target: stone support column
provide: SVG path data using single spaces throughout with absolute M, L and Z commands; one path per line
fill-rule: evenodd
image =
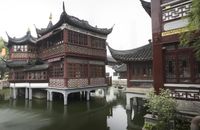
M 53 101 L 53 93 L 51 92 L 49 92 L 49 101 Z
M 25 88 L 25 99 L 28 99 L 28 88 Z
M 91 100 L 90 99 L 90 91 L 87 91 L 87 101 Z
M 13 94 L 13 99 L 17 99 L 16 98 L 17 94 L 16 96 L 17 92 L 16 94 L 16 89 L 17 88 L 13 87 L 13 92 L 12 90 Z
M 130 101 L 132 97 L 129 93 L 126 93 L 126 108 L 127 110 L 131 110 L 131 105 L 130 102 L 132 101 Z
M 51 100 L 50 99 L 50 93 L 47 89 L 47 101 Z
M 29 88 L 29 100 L 32 100 L 32 88 Z
M 66 92 L 63 93 L 64 101 L 64 105 L 67 105 L 68 103 L 68 93 Z

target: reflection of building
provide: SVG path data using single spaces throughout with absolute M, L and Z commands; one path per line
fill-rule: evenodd
M 107 77 L 111 77 L 112 81 L 112 85 L 122 85 L 126 86 L 126 78 L 127 80 L 126 72 L 127 70 L 126 65 L 119 62 L 114 59 L 110 56 L 108 56 L 107 59 L 106 71 L 106 75 Z
M 112 29 L 104 29 L 91 26 L 87 21 L 81 20 L 73 16 L 68 15 L 65 10 L 64 3 L 63 5 L 63 12 L 61 13 L 59 21 L 53 25 L 51 21 L 50 21 L 47 28 L 39 29 L 36 28 L 38 38 L 32 37 L 29 30 L 23 38 L 12 38 L 8 36 L 8 46 L 10 53 L 10 59 L 7 63 L 7 65 L 10 69 L 10 73 L 9 80 L 13 89 L 13 97 L 16 98 L 16 88 L 26 88 L 26 96 L 27 98 L 29 88 L 29 99 L 33 98 L 32 97 L 32 88 L 47 88 L 47 96 L 48 100 L 52 100 L 52 92 L 57 92 L 63 94 L 65 104 L 67 104 L 67 95 L 73 92 L 87 91 L 89 100 L 89 92 L 92 90 L 106 87 L 105 80 L 106 47 L 106 41 L 107 35 L 111 33 Z M 42 85 L 40 84 L 45 83 Z

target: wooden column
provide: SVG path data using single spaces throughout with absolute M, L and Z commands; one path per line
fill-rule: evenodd
M 163 87 L 164 82 L 163 67 L 163 61 L 162 44 L 162 39 L 161 34 L 162 30 L 161 23 L 162 20 L 161 19 L 162 17 L 161 12 L 161 0 L 152 0 L 151 3 L 151 9 L 152 27 L 153 45 L 153 72 L 154 88 L 157 94 L 159 93 L 159 89 Z
M 68 69 L 67 64 L 67 59 L 65 54 L 64 58 L 63 63 L 64 61 L 64 69 L 63 67 L 64 73 L 64 82 L 66 87 L 68 87 L 68 82 L 67 69 Z M 68 33 L 66 29 L 64 29 L 63 32 L 63 39 L 64 45 L 65 49 L 64 47 L 65 53 L 66 55 L 67 49 L 68 35 Z
M 163 71 L 164 69 L 162 49 L 162 45 L 158 44 L 156 45 L 154 45 L 153 50 L 153 72 L 154 88 L 157 94 L 159 93 L 159 89 L 162 88 L 163 88 L 164 80 L 164 71 Z
M 90 80 L 91 76 L 90 78 L 91 69 L 90 66 L 91 68 L 89 61 L 87 67 L 88 65 L 88 85 L 90 85 Z
M 64 61 L 64 69 L 63 67 L 64 73 L 64 79 L 65 83 L 64 81 L 66 87 L 68 87 L 68 73 L 67 75 L 68 67 L 67 58 L 65 56 L 63 63 Z
M 63 31 L 63 41 L 65 49 L 64 49 L 66 53 L 66 45 L 68 42 L 68 32 L 65 28 Z
M 87 35 L 87 41 L 88 47 L 91 47 L 91 36 Z
M 130 78 L 130 63 L 126 63 L 127 65 L 127 87 L 131 87 L 130 84 L 130 80 L 129 82 Z
M 196 79 L 196 73 L 197 75 L 196 70 L 196 61 L 193 51 L 190 50 L 190 55 L 189 60 L 190 64 L 189 62 L 190 68 L 190 73 L 191 77 L 190 75 L 191 79 L 191 82 L 194 83 Z

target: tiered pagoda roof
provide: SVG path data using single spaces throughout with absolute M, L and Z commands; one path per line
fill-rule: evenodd
M 59 21 L 54 25 L 50 26 L 47 26 L 47 28 L 40 29 L 36 28 L 36 33 L 37 31 L 38 36 L 42 36 L 48 33 L 49 32 L 53 31 L 54 29 L 58 29 L 60 27 L 64 24 L 69 24 L 69 25 L 77 27 L 83 29 L 93 32 L 105 35 L 107 35 L 112 32 L 112 28 L 108 29 L 104 28 L 99 28 L 91 26 L 88 22 L 84 20 L 80 20 L 79 18 L 72 16 L 68 15 L 65 10 L 65 6 L 63 1 L 63 12 L 61 13 Z
M 37 71 L 44 70 L 48 69 L 49 65 L 46 63 L 39 65 L 28 66 L 30 67 L 25 68 L 25 71 Z
M 16 37 L 12 38 L 7 34 L 8 38 L 8 42 L 6 43 L 8 47 L 9 47 L 9 46 L 14 44 L 15 45 L 23 45 L 28 43 L 29 44 L 35 44 L 37 39 L 38 38 L 33 37 L 31 34 L 30 30 L 28 30 L 25 36 L 24 36 L 20 38 L 14 38 Z
M 150 17 L 151 17 L 151 2 L 143 1 L 145 0 L 140 0 L 143 7 Z
M 113 58 L 118 61 L 123 62 L 138 61 L 151 61 L 152 59 L 152 43 L 150 43 L 141 47 L 129 50 L 116 50 L 112 48 L 108 45 L 108 47 L 110 51 Z
M 10 68 L 14 68 L 21 67 L 19 68 L 23 67 L 28 66 L 29 62 L 28 64 L 28 61 L 24 60 L 14 60 L 12 61 L 5 61 L 7 67 Z
M 49 65 L 46 63 L 38 61 L 38 58 L 37 60 L 31 61 L 32 62 L 25 60 L 14 60 L 4 61 L 4 62 L 8 68 L 23 68 L 24 71 L 36 71 L 48 69 Z

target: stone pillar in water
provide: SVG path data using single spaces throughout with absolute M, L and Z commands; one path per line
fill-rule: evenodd
M 17 94 L 16 89 L 17 88 L 13 87 L 13 99 L 16 99 Z
M 25 88 L 25 99 L 28 99 L 28 88 Z
M 90 91 L 87 91 L 87 101 L 91 100 L 90 99 Z
M 32 100 L 32 88 L 29 88 L 29 100 Z

